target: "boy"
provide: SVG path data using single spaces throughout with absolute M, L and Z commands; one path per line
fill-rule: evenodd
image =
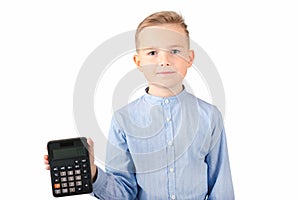
M 189 67 L 191 67 L 194 59 L 194 53 L 189 47 L 189 33 L 183 18 L 175 12 L 167 11 L 154 13 L 143 20 L 139 25 L 136 32 L 136 46 L 137 52 L 133 59 L 138 68 L 144 75 L 148 82 L 148 86 L 144 95 L 131 103 L 115 112 L 112 119 L 107 148 L 106 173 L 94 164 L 93 155 L 93 140 L 88 140 L 90 146 L 93 184 L 93 195 L 99 199 L 117 199 L 121 200 L 128 199 L 185 199 L 234 200 L 234 195 L 224 129 L 221 115 L 217 108 L 197 98 L 186 91 L 183 85 L 183 80 Z M 45 161 L 47 165 L 47 155 Z

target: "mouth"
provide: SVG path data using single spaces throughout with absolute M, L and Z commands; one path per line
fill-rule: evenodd
M 157 72 L 157 74 L 166 75 L 170 74 L 174 74 L 176 72 L 174 71 L 165 71 L 161 72 Z

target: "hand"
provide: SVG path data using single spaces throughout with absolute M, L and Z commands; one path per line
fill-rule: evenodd
M 89 150 L 88 148 L 90 161 L 91 168 L 91 172 L 92 180 L 94 180 L 97 170 L 97 168 L 94 162 L 94 143 L 92 139 L 91 138 L 87 138 L 87 142 L 89 146 Z
M 46 170 L 50 170 L 49 160 L 48 159 L 48 155 L 44 155 L 44 162 Z

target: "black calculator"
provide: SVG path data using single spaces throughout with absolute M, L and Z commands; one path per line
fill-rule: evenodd
M 48 151 L 48 158 L 50 166 L 50 170 L 52 187 L 53 196 L 56 197 L 84 194 L 91 193 L 93 189 L 92 190 L 91 171 L 90 166 L 89 153 L 87 149 L 87 139 L 83 137 L 74 138 L 49 141 L 47 145 Z

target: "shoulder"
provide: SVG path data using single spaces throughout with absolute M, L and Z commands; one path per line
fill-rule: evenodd
M 129 112 L 130 110 L 131 112 L 135 110 L 140 109 L 145 106 L 144 96 L 142 96 L 138 98 L 121 107 L 115 111 L 115 114 L 124 114 Z
M 206 124 L 210 127 L 223 127 L 223 118 L 221 113 L 217 106 L 202 99 L 201 99 L 193 94 L 189 93 L 188 93 L 186 102 L 189 104 L 193 104 L 191 108 L 190 106 L 190 113 L 192 113 L 200 118 L 197 118 L 200 120 L 202 124 Z M 191 103 L 191 102 L 195 102 L 196 103 Z
M 124 121 L 128 121 L 129 119 L 133 120 L 133 118 L 138 118 L 138 117 L 143 115 L 143 113 L 145 114 L 147 107 L 146 103 L 144 100 L 143 96 L 142 96 L 138 98 L 116 110 L 113 114 L 113 118 L 120 124 L 124 124 Z
M 205 116 L 221 115 L 221 113 L 217 106 L 212 103 L 209 103 L 209 102 L 202 99 L 198 97 L 191 93 L 188 93 L 187 91 L 187 97 L 189 102 L 196 102 L 196 106 L 197 106 L 199 112 L 202 114 L 207 115 Z

